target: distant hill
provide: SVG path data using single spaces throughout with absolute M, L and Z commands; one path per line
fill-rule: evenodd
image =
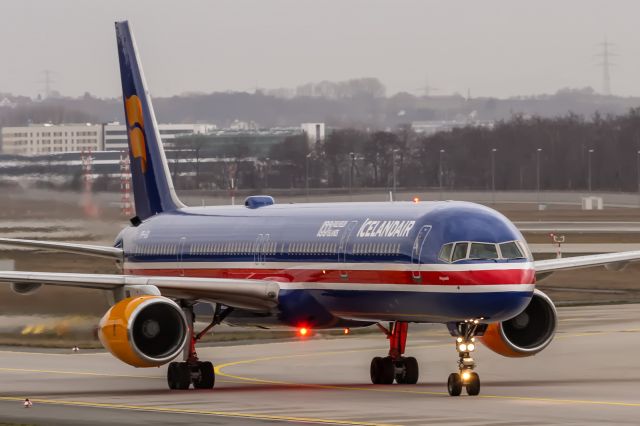
M 597 95 L 592 89 L 563 89 L 552 95 L 521 96 L 504 99 L 487 97 L 467 99 L 459 94 L 443 96 L 417 96 L 407 93 L 398 93 L 389 97 L 384 96 L 384 88 L 376 87 L 376 91 L 358 91 L 344 92 L 311 90 L 294 92 L 282 96 L 282 90 L 247 92 L 222 92 L 206 94 L 191 94 L 153 99 L 159 121 L 169 123 L 192 122 L 205 122 L 226 126 L 235 120 L 254 121 L 263 127 L 286 126 L 296 126 L 303 122 L 322 121 L 333 127 L 347 127 L 383 129 L 414 121 L 467 119 L 488 120 L 507 119 L 514 115 L 549 117 L 573 113 L 589 118 L 597 112 L 604 115 L 622 115 L 631 108 L 640 106 L 640 98 Z M 117 98 L 107 99 L 96 98 L 88 94 L 77 98 L 61 97 L 37 101 L 25 97 L 2 94 L 0 100 L 7 99 L 5 107 L 0 103 L 0 126 L 24 125 L 30 122 L 94 122 L 123 121 L 121 101 Z

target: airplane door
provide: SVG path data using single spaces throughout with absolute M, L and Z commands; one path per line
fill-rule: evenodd
M 424 244 L 432 228 L 432 225 L 426 225 L 421 228 L 416 237 L 412 249 L 412 276 L 415 281 L 421 281 L 420 261 L 422 254 Z
M 338 257 L 339 263 L 346 263 L 346 258 L 348 242 L 354 229 L 358 223 L 357 221 L 350 221 L 341 233 L 339 242 L 338 247 Z M 341 270 L 340 272 L 341 278 L 346 279 L 348 278 L 348 274 L 346 270 Z
M 187 238 L 183 236 L 184 237 L 181 237 L 177 246 L 177 254 L 176 252 L 177 260 L 177 268 L 179 276 L 183 276 L 185 275 L 184 268 L 184 253 L 186 249 L 186 244 Z

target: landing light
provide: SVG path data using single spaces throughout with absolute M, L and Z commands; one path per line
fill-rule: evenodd
M 473 343 L 469 343 L 467 346 L 467 350 L 470 352 L 474 351 L 475 349 L 475 345 Z
M 471 376 L 470 372 L 469 371 L 465 371 L 461 373 L 461 378 L 462 376 L 463 381 L 468 381 Z
M 414 203 L 418 203 L 420 201 L 419 197 L 414 197 L 413 200 Z
M 345 328 L 343 331 L 344 335 L 346 335 L 350 334 L 350 330 L 349 328 Z
M 460 343 L 458 347 L 459 351 L 462 352 L 466 352 L 467 350 L 467 345 L 464 343 Z

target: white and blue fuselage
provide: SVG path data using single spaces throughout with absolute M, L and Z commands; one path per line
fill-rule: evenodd
M 290 326 L 339 327 L 358 321 L 454 322 L 472 318 L 501 321 L 514 317 L 526 308 L 533 294 L 535 277 L 530 255 L 521 234 L 508 219 L 488 207 L 466 202 L 418 202 L 319 204 L 262 204 L 263 197 L 249 198 L 248 207 L 218 207 L 184 208 L 151 217 L 136 227 L 125 228 L 115 243 L 124 250 L 124 272 L 130 274 L 144 275 L 250 279 L 278 281 L 281 288 L 277 312 L 261 318 L 266 325 L 277 323 Z M 253 318 L 253 322 L 259 324 L 260 318 Z

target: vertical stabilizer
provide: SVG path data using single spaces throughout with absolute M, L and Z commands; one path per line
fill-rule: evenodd
M 115 23 L 126 122 L 131 166 L 132 182 L 136 214 L 142 220 L 162 212 L 175 210 L 184 206 L 176 196 L 161 141 L 153 109 L 142 70 L 135 43 L 127 21 Z

